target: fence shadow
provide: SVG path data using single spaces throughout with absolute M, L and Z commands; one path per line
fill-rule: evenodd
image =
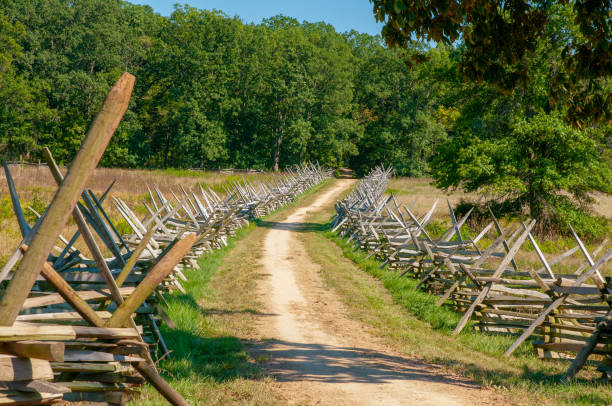
M 267 340 L 254 344 L 253 351 L 262 364 L 268 374 L 273 375 L 277 381 L 305 381 L 335 383 L 363 383 L 380 384 L 395 381 L 417 381 L 436 382 L 471 388 L 478 388 L 477 384 L 465 378 L 446 374 L 438 367 L 415 360 L 386 354 L 370 349 L 355 347 L 346 347 L 323 344 L 302 343 L 279 340 Z
M 319 232 L 328 230 L 330 227 L 330 223 L 319 223 L 297 222 L 279 222 L 260 220 L 255 220 L 255 224 L 259 227 L 281 230 L 293 231 L 298 232 Z

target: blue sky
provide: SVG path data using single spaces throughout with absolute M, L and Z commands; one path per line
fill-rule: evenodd
M 280 14 L 296 18 L 300 21 L 318 22 L 323 21 L 334 26 L 337 31 L 342 32 L 354 29 L 360 32 L 377 35 L 383 26 L 375 21 L 372 11 L 372 3 L 367 0 L 232 0 L 189 0 L 185 1 L 169 0 L 129 0 L 134 4 L 148 4 L 157 12 L 165 16 L 172 12 L 174 3 L 185 3 L 201 9 L 219 9 L 231 16 L 238 16 L 245 22 L 259 23 L 262 19 Z

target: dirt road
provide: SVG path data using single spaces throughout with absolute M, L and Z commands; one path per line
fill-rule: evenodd
M 255 349 L 266 373 L 276 378 L 275 386 L 280 403 L 294 405 L 468 405 L 498 404 L 491 392 L 480 388 L 466 379 L 446 374 L 437 367 L 404 357 L 385 346 L 381 340 L 366 333 L 363 325 L 347 317 L 346 309 L 333 292 L 325 287 L 319 274 L 321 268 L 310 260 L 296 233 L 309 231 L 314 225 L 306 223 L 309 211 L 315 211 L 330 207 L 342 191 L 351 186 L 352 180 L 342 179 L 321 193 L 312 205 L 295 209 L 284 222 L 269 224 L 261 260 L 263 277 L 259 289 L 270 315 L 261 321 L 260 336 L 267 339 Z

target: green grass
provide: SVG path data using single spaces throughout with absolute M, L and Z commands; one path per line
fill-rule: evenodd
M 257 282 L 257 252 L 261 252 L 262 235 L 267 231 L 253 222 L 228 240 L 228 246 L 203 256 L 198 261 L 200 270 L 188 269 L 184 271 L 187 281 L 183 283 L 186 293 L 175 292 L 165 296 L 169 306 L 166 311 L 177 326 L 175 330 L 162 325 L 161 331 L 172 354 L 161 359 L 158 364 L 160 370 L 169 383 L 193 405 L 270 405 L 276 403 L 269 385 L 269 379 L 263 377 L 260 369 L 249 353 L 249 340 L 256 317 L 259 313 L 255 289 Z M 329 185 L 327 181 L 310 189 L 294 201 L 266 217 L 270 220 L 277 220 L 289 209 L 310 199 L 318 192 Z M 143 389 L 140 396 L 132 401 L 132 405 L 167 405 L 165 401 L 154 389 L 147 385 Z
M 166 296 L 169 305 L 167 312 L 177 326 L 175 330 L 162 325 L 162 332 L 171 353 L 159 362 L 159 368 L 167 381 L 193 405 L 224 405 L 230 400 L 235 404 L 266 404 L 260 399 L 265 399 L 267 390 L 258 367 L 252 362 L 245 347 L 239 338 L 235 336 L 228 325 L 220 322 L 211 316 L 211 312 L 200 305 L 203 300 L 214 301 L 217 294 L 209 284 L 223 262 L 225 256 L 235 247 L 236 241 L 244 238 L 254 231 L 255 226 L 251 225 L 238 231 L 237 235 L 229 240 L 228 246 L 199 258 L 200 270 L 189 269 L 184 272 L 188 280 L 182 284 L 187 294 L 177 292 Z M 141 396 L 133 401 L 133 405 L 163 405 L 167 404 L 155 390 L 146 385 Z
M 450 371 L 462 374 L 483 385 L 496 388 L 510 401 L 525 404 L 612 405 L 612 390 L 608 384 L 604 384 L 594 379 L 600 375 L 591 368 L 581 373 L 577 380 L 569 384 L 561 383 L 561 376 L 568 366 L 567 362 L 539 360 L 530 343 L 523 344 L 509 359 L 502 355 L 516 337 L 499 334 L 483 333 L 474 330 L 468 325 L 457 338 L 450 335 L 461 316 L 446 306 L 436 307 L 438 297 L 413 289 L 417 281 L 408 277 L 400 277 L 397 272 L 380 267 L 380 262 L 367 258 L 362 250 L 356 250 L 339 237 L 331 233 L 328 227 L 322 231 L 302 234 L 301 238 L 313 260 L 322 266 L 322 275 L 326 284 L 337 292 L 347 305 L 350 316 L 366 324 L 372 334 L 385 338 L 392 346 L 406 354 L 445 366 Z M 315 223 L 325 222 L 329 212 L 313 214 L 307 221 Z
M 403 195 L 409 195 L 414 193 L 405 190 L 394 188 L 387 188 L 385 192 L 386 194 Z

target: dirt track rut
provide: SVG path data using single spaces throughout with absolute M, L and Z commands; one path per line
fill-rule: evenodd
M 261 261 L 263 278 L 258 289 L 270 315 L 261 320 L 260 335 L 266 339 L 254 349 L 263 363 L 265 373 L 275 377 L 275 389 L 280 403 L 294 405 L 466 405 L 498 404 L 500 399 L 464 378 L 447 374 L 438 367 L 405 357 L 388 348 L 381 340 L 366 333 L 364 326 L 348 317 L 344 304 L 323 283 L 319 274 L 321 268 L 309 258 L 297 234 L 308 230 L 313 226 L 305 222 L 309 212 L 330 207 L 337 198 L 353 181 L 344 179 L 337 181 L 318 196 L 312 205 L 295 209 L 285 221 L 271 224 L 265 238 Z

